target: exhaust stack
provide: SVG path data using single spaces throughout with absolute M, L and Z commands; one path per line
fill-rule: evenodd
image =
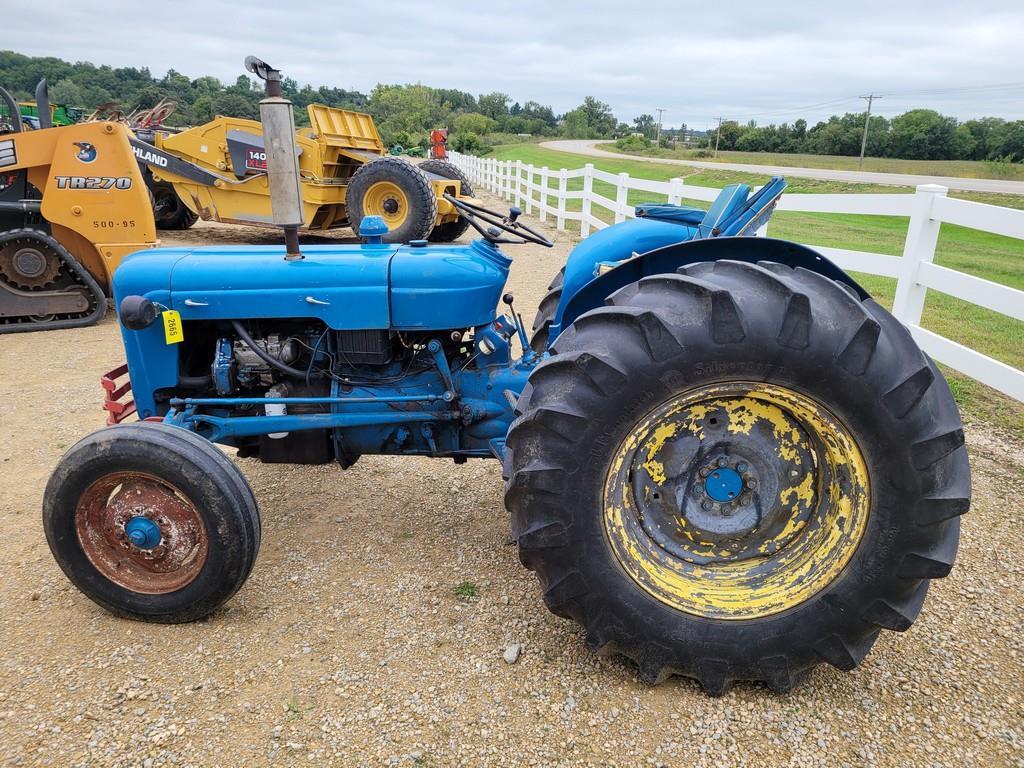
M 255 57 L 250 56 L 245 59 L 245 69 L 266 82 L 266 98 L 260 101 L 260 112 L 274 225 L 283 229 L 286 248 L 286 260 L 303 259 L 299 246 L 298 227 L 304 222 L 294 118 L 291 101 L 283 97 L 281 72 Z

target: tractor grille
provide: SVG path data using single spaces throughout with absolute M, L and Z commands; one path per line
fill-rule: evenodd
M 391 334 L 388 330 L 356 330 L 354 331 L 339 331 L 337 335 L 337 344 L 339 352 L 340 361 L 352 364 L 385 364 L 391 362 L 393 353 L 393 346 Z

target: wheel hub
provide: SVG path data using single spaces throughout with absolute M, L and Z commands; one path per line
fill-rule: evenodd
M 17 274 L 25 278 L 36 278 L 45 272 L 46 265 L 46 259 L 40 252 L 33 248 L 23 248 L 16 251 L 12 259 L 14 269 Z
M 151 550 L 159 544 L 162 538 L 160 527 L 145 515 L 136 515 L 125 524 L 124 529 L 127 540 L 135 547 L 145 550 Z
M 46 288 L 55 282 L 61 271 L 60 257 L 44 244 L 27 238 L 12 241 L 0 250 L 0 275 L 17 288 L 26 289 L 35 289 Z
M 370 185 L 363 196 L 362 203 L 363 215 L 378 215 L 382 217 L 392 231 L 402 226 L 409 215 L 409 206 L 408 197 L 400 185 L 394 182 L 381 180 Z
M 192 582 L 203 568 L 208 554 L 208 538 L 205 526 L 195 505 L 176 487 L 155 476 L 139 472 L 117 472 L 102 477 L 92 483 L 79 500 L 75 514 L 76 535 L 83 552 L 90 562 L 104 577 L 126 589 L 143 594 L 163 594 L 177 590 Z
M 605 526 L 615 555 L 634 579 L 658 598 L 684 611 L 717 618 L 745 618 L 783 610 L 800 596 L 822 588 L 837 575 L 853 553 L 866 524 L 868 498 L 866 469 L 856 443 L 835 417 L 801 393 L 765 384 L 732 383 L 702 387 L 662 404 L 640 422 L 622 444 L 611 465 L 605 489 Z
M 721 468 L 716 468 L 706 476 L 704 484 L 704 491 L 713 501 L 728 504 L 738 500 L 743 488 L 743 477 L 732 467 L 726 466 Z

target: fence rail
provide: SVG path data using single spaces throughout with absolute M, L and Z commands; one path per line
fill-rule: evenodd
M 1024 211 L 950 198 L 944 186 L 921 185 L 911 194 L 784 194 L 777 210 L 823 213 L 861 214 L 908 217 L 909 221 L 902 257 L 807 244 L 843 268 L 897 279 L 893 314 L 908 328 L 922 349 L 936 360 L 1024 403 L 1024 372 L 928 330 L 920 326 L 927 291 L 931 289 L 1024 322 L 1024 291 L 933 264 L 940 226 L 944 222 L 1024 240 Z M 554 170 L 511 160 L 480 158 L 451 152 L 451 160 L 477 184 L 509 200 L 546 223 L 552 217 L 558 230 L 564 230 L 568 221 L 579 221 L 582 238 L 610 223 L 594 214 L 595 207 L 610 212 L 615 223 L 635 216 L 635 209 L 627 203 L 630 190 L 637 190 L 666 196 L 668 202 L 678 204 L 685 199 L 710 202 L 718 195 L 718 189 L 688 185 L 678 177 L 665 182 L 630 177 L 627 173 L 611 174 L 587 164 L 583 168 Z M 614 200 L 594 191 L 594 180 L 615 186 Z M 568 190 L 568 180 L 582 178 L 582 190 Z M 581 200 L 580 210 L 568 210 L 567 201 Z M 767 226 L 757 234 L 766 235 Z

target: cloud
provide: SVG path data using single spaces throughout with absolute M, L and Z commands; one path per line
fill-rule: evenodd
M 563 113 L 591 94 L 608 103 L 623 121 L 664 106 L 666 123 L 702 128 L 720 115 L 743 121 L 776 122 L 862 109 L 861 93 L 883 93 L 875 108 L 880 114 L 895 114 L 914 107 L 929 107 L 963 118 L 988 114 L 1024 118 L 1024 87 L 981 90 L 952 89 L 1005 83 L 1016 79 L 1006 63 L 1017 61 L 1024 11 L 1020 2 L 988 1 L 984 10 L 954 2 L 886 2 L 867 0 L 852 6 L 817 2 L 694 4 L 551 1 L 432 3 L 415 0 L 329 3 L 305 0 L 269 4 L 179 0 L 150 12 L 134 1 L 110 0 L 99 6 L 37 0 L 29 7 L 16 0 L 0 0 L 8 43 L 21 52 L 119 66 L 148 66 L 157 76 L 172 68 L 191 77 L 211 74 L 229 83 L 242 73 L 242 59 L 255 53 L 300 81 L 369 91 L 377 82 L 419 82 L 478 93 L 501 90 L 520 102 L 535 99 Z

